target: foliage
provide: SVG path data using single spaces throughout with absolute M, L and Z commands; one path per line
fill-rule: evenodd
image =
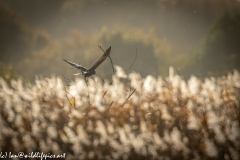
M 5 63 L 16 63 L 22 57 L 26 57 L 28 52 L 29 54 L 30 44 L 29 46 L 30 38 L 30 34 L 31 35 L 29 30 L 20 16 L 15 12 L 6 7 L 1 4 L 0 5 L 0 36 L 0 60 Z
M 239 60 L 240 62 L 240 48 L 239 44 L 240 40 L 240 13 L 236 11 L 231 11 L 233 12 L 225 12 L 215 23 L 211 28 L 209 31 L 204 43 L 199 53 L 201 58 L 199 60 L 197 64 L 199 67 L 199 72 L 204 74 L 205 72 L 205 75 L 218 76 L 224 73 L 226 73 L 225 74 L 233 69 L 240 69 Z
M 13 79 L 18 79 L 19 77 L 19 75 L 15 72 L 11 66 L 5 64 L 0 62 L 0 77 L 6 81 L 6 82 L 11 83 L 9 82 Z
M 0 129 L 0 151 L 16 153 L 21 151 L 26 153 L 31 152 L 40 152 L 57 154 L 66 153 L 68 159 L 193 159 L 239 159 L 240 145 L 240 95 L 240 73 L 236 71 L 220 78 L 207 78 L 203 81 L 193 76 L 187 81 L 182 80 L 171 67 L 169 74 L 165 81 L 161 77 L 155 78 L 149 75 L 144 79 L 137 73 L 125 74 L 122 68 L 116 66 L 117 73 L 113 78 L 113 83 L 103 82 L 97 77 L 89 80 L 88 85 L 80 78 L 67 87 L 61 79 L 56 77 L 36 79 L 35 84 L 27 87 L 19 80 L 12 81 L 9 87 L 3 79 L 0 80 Z
M 170 0 L 166 1 L 152 0 L 117 1 L 97 0 L 88 1 L 82 0 L 77 1 L 73 0 L 48 1 L 44 0 L 24 3 L 20 1 L 11 0 L 5 1 L 0 0 L 0 20 L 1 24 L 0 29 L 0 61 L 8 65 L 11 64 L 24 78 L 34 80 L 36 75 L 50 76 L 51 74 L 60 75 L 71 76 L 73 72 L 63 63 L 61 59 L 65 58 L 88 67 L 92 65 L 101 54 L 101 50 L 97 46 L 98 44 L 105 48 L 112 46 L 112 56 L 114 64 L 128 68 L 135 56 L 136 48 L 138 48 L 138 58 L 131 69 L 141 74 L 144 77 L 150 74 L 154 76 L 160 75 L 164 77 L 168 75 L 168 67 L 171 66 L 178 69 L 179 74 L 185 77 L 190 77 L 191 74 L 205 76 L 209 75 L 207 71 L 211 71 L 212 75 L 221 75 L 230 71 L 234 68 L 239 69 L 238 61 L 239 57 L 237 45 L 239 41 L 238 16 L 234 16 L 234 12 L 239 15 L 240 5 L 239 1 L 217 0 L 193 0 Z M 97 74 L 104 78 L 112 76 L 105 71 L 111 71 L 109 63 L 105 63 L 97 69 Z M 216 19 L 220 17 L 225 10 L 229 13 L 217 22 L 207 36 L 206 33 L 208 29 Z M 199 42 L 206 36 L 206 42 L 200 49 L 200 53 L 194 53 Z

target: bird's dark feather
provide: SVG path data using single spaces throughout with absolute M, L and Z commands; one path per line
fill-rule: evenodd
M 66 62 L 75 68 L 80 70 L 84 77 L 84 78 L 89 77 L 92 75 L 94 75 L 96 72 L 95 71 L 98 66 L 110 55 L 111 50 L 111 46 L 110 46 L 99 59 L 90 69 L 88 69 L 80 65 L 69 61 L 64 59 L 62 60 Z
M 89 70 L 84 67 L 78 64 L 71 62 L 67 60 L 64 59 L 62 60 L 66 62 L 75 68 L 81 70 L 81 72 L 87 72 L 85 71 Z
M 95 70 L 110 54 L 111 50 L 111 45 L 99 59 L 89 70 Z

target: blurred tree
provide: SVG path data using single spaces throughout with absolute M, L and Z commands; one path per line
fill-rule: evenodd
M 12 11 L 0 4 L 0 55 L 0 61 L 2 61 L 6 63 L 15 63 L 17 62 L 24 57 L 28 55 L 30 47 L 28 43 L 30 42 L 31 35 L 30 32 L 27 27 L 24 23 L 22 19 L 16 13 Z
M 167 1 L 151 0 L 116 1 L 94 0 L 88 1 L 84 0 L 78 1 L 60 0 L 54 0 L 50 2 L 43 0 L 32 1 L 28 3 L 23 3 L 22 1 L 8 0 L 9 1 L 0 0 L 0 2 L 12 9 L 18 11 L 14 12 L 3 6 L 0 7 L 0 20 L 1 24 L 0 29 L 0 60 L 12 65 L 23 77 L 34 79 L 35 75 L 40 74 L 44 76 L 48 76 L 53 73 L 62 74 L 70 77 L 73 72 L 62 62 L 61 58 L 65 58 L 69 60 L 83 65 L 89 67 L 99 58 L 102 53 L 97 46 L 99 44 L 104 48 L 113 46 L 111 55 L 115 64 L 119 65 L 126 69 L 130 66 L 135 56 L 136 48 L 138 48 L 138 57 L 131 70 L 139 72 L 143 76 L 150 74 L 157 76 L 167 76 L 169 66 L 174 66 L 180 75 L 187 76 L 191 74 L 207 75 L 208 68 L 213 73 L 217 73 L 221 74 L 223 69 L 227 71 L 234 67 L 239 68 L 237 61 L 239 58 L 237 48 L 231 40 L 225 44 L 223 40 L 227 41 L 237 35 L 231 36 L 221 35 L 230 32 L 224 27 L 223 23 L 236 23 L 237 19 L 230 16 L 225 17 L 229 22 L 224 19 L 209 32 L 204 44 L 200 51 L 192 54 L 192 52 L 204 36 L 211 23 L 225 10 L 232 12 L 233 9 L 239 10 L 240 3 L 235 1 L 221 0 L 217 1 L 213 0 L 203 0 L 199 1 L 195 0 L 171 0 Z M 110 77 L 111 73 L 111 66 L 108 60 L 97 69 L 97 75 Z M 19 12 L 24 18 L 31 29 L 27 27 L 17 12 Z M 224 49 L 222 43 L 232 49 Z M 155 32 L 147 32 L 152 29 Z M 214 57 L 216 63 L 212 63 Z M 229 54 L 224 54 L 227 50 Z
M 40 50 L 42 50 L 51 40 L 50 35 L 42 29 L 38 29 L 32 30 L 26 25 L 21 17 L 15 12 L 4 6 L 0 4 L 0 57 L 0 61 L 7 65 L 12 66 L 16 72 L 20 73 L 26 78 L 35 78 L 35 74 L 33 73 L 37 71 L 33 69 L 36 68 L 37 64 L 42 63 L 42 61 L 34 61 L 35 57 L 42 57 L 38 55 Z M 44 56 L 48 56 L 49 54 L 44 53 Z M 25 63 L 27 61 L 30 63 Z
M 226 11 L 216 22 L 210 29 L 202 47 L 199 52 L 199 61 L 197 62 L 195 67 L 198 68 L 198 72 L 205 76 L 218 76 L 233 70 L 236 69 L 240 70 L 240 33 L 240 11 L 232 12 L 228 12 Z
M 106 47 L 108 43 L 113 46 L 112 51 L 112 56 L 115 65 L 119 65 L 125 69 L 128 69 L 132 63 L 135 57 L 137 51 L 137 58 L 135 62 L 130 71 L 134 70 L 139 73 L 143 76 L 151 75 L 156 76 L 160 75 L 165 74 L 165 70 L 168 71 L 168 65 L 163 61 L 167 59 L 167 54 L 169 51 L 170 44 L 167 42 L 156 37 L 155 32 L 150 30 L 146 32 L 136 28 L 118 28 L 118 30 L 116 26 L 115 32 L 110 33 L 104 28 L 101 34 L 100 40 Z
M 8 82 L 10 82 L 11 79 L 15 79 L 19 78 L 19 76 L 13 69 L 10 65 L 7 65 L 1 62 L 0 63 L 0 77 L 1 77 Z

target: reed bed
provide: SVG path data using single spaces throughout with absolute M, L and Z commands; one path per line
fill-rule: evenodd
M 112 82 L 107 81 L 103 82 L 101 78 L 95 77 L 88 80 L 88 86 L 83 79 L 77 79 L 67 87 L 62 77 L 53 76 L 49 78 L 36 78 L 35 83 L 30 85 L 24 84 L 21 79 L 15 80 L 8 84 L 0 78 L 0 152 L 23 153 L 40 152 L 58 154 L 66 153 L 66 159 L 158 159 L 162 160 L 181 159 L 228 159 L 238 160 L 240 156 L 240 75 L 238 71 L 234 71 L 226 76 L 218 78 L 208 78 L 201 80 L 193 76 L 189 80 L 185 81 L 170 68 L 169 76 L 164 79 L 160 77 L 155 78 L 150 75 L 143 79 L 138 73 L 126 74 L 121 67 L 116 66 L 116 73 L 112 78 Z

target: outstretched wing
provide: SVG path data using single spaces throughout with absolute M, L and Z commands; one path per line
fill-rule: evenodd
M 68 61 L 64 59 L 62 60 L 66 62 L 75 68 L 81 70 L 81 72 L 85 72 L 88 70 L 86 68 L 78 64 Z
M 111 49 L 111 45 L 99 59 L 89 70 L 90 70 L 94 71 L 106 58 L 110 55 Z

